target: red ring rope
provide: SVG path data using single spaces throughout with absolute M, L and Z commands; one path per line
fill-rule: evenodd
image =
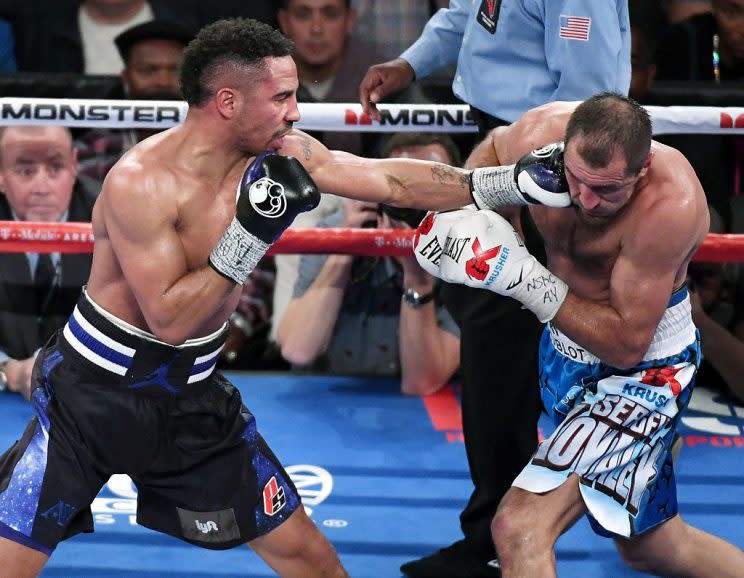
M 287 230 L 272 246 L 269 254 L 284 254 L 327 253 L 378 256 L 404 256 L 410 253 L 413 231 L 406 230 L 358 229 L 311 229 Z M 90 223 L 77 223 L 0 221 L 0 252 L 32 252 L 88 253 L 93 251 L 93 237 Z M 698 261 L 715 262 L 744 262 L 744 235 L 722 234 L 709 234 L 692 260 Z

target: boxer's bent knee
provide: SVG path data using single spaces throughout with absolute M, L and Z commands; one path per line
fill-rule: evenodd
M 530 493 L 517 488 L 511 488 L 502 500 L 494 517 L 491 524 L 491 530 L 492 538 L 502 564 L 508 564 L 508 559 L 513 555 L 517 555 L 520 549 L 527 548 L 534 550 L 541 542 L 545 542 L 543 530 L 534 518 L 531 508 L 525 507 L 525 499 Z

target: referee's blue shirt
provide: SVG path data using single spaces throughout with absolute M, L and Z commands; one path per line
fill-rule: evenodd
M 420 80 L 441 67 L 458 62 L 452 89 L 455 95 L 468 104 L 496 118 L 512 122 L 531 108 L 555 100 L 582 100 L 598 92 L 611 91 L 627 94 L 631 75 L 630 50 L 631 41 L 627 0 L 470 0 L 451 0 L 449 9 L 440 9 L 429 21 L 419 39 L 401 55 L 413 68 Z M 483 25 L 484 16 L 488 16 L 489 4 L 494 7 L 494 26 Z

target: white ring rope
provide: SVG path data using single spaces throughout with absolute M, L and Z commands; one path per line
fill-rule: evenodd
M 0 125 L 54 124 L 72 127 L 101 128 L 144 128 L 155 129 L 168 128 L 182 122 L 189 107 L 182 101 L 156 101 L 88 99 L 60 99 L 0 97 Z M 375 121 L 364 115 L 359 103 L 298 103 L 302 120 L 295 126 L 304 130 L 372 132 L 410 132 L 414 131 L 462 133 L 478 131 L 466 105 L 401 104 L 385 104 L 379 106 L 382 116 L 381 122 Z M 653 120 L 653 134 L 744 134 L 744 107 L 660 106 L 646 106 Z

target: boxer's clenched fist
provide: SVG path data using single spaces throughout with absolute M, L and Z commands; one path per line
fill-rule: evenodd
M 555 316 L 569 290 L 566 284 L 538 262 L 527 250 L 517 232 L 503 217 L 491 211 L 477 211 L 461 218 L 452 224 L 445 239 L 438 275 L 442 280 L 490 290 L 502 295 L 513 297 L 523 303 L 525 307 L 534 312 L 541 322 L 547 322 Z
M 564 144 L 560 142 L 544 146 L 522 157 L 515 165 L 480 168 L 473 170 L 471 174 L 471 193 L 476 204 L 481 209 L 492 209 L 512 205 L 540 204 L 553 207 L 568 207 L 571 203 L 569 188 L 566 180 L 563 157 L 564 153 Z
M 218 273 L 242 285 L 269 247 L 292 222 L 298 214 L 316 207 L 320 199 L 320 195 L 314 182 L 297 159 L 266 152 L 259 155 L 247 168 L 238 186 L 235 216 L 219 241 L 210 254 L 209 263 Z
M 451 226 L 458 220 L 467 215 L 472 215 L 474 210 L 465 209 L 444 212 L 428 212 L 415 231 L 413 242 L 413 249 L 418 263 L 428 273 L 436 277 L 440 277 L 439 267 L 446 237 Z

